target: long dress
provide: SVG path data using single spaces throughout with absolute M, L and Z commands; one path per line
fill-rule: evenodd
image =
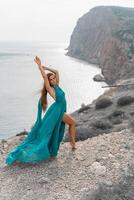
M 39 97 L 38 106 L 37 118 L 36 120 L 33 127 L 32 128 L 24 140 L 18 145 L 10 151 L 7 155 L 5 159 L 5 163 L 9 165 L 10 165 L 17 161 L 22 162 L 36 163 L 39 161 L 48 159 L 52 156 L 57 156 L 60 145 L 61 142 L 64 136 L 65 127 L 65 123 L 62 120 L 64 112 L 66 112 L 67 107 L 65 93 L 60 87 L 60 86 L 56 84 L 56 85 L 53 86 L 55 90 L 56 97 L 56 101 L 50 106 L 45 114 L 42 119 L 41 117 L 42 111 L 41 100 Z

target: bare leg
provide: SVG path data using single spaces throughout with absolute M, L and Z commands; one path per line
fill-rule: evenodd
M 75 141 L 76 131 L 75 124 L 71 124 L 70 126 L 69 124 L 69 131 L 70 139 L 70 143 L 72 147 L 72 149 L 76 149 L 75 145 Z
M 76 121 L 75 120 L 70 114 L 64 113 L 63 120 L 63 121 L 69 125 L 69 131 L 70 139 L 70 143 L 72 147 L 72 149 L 76 149 L 75 144 L 76 129 L 75 127 Z

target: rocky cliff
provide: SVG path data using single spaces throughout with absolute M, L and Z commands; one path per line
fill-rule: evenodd
M 99 6 L 93 8 L 87 13 L 78 20 L 73 32 L 71 36 L 70 43 L 67 54 L 68 55 L 88 61 L 90 63 L 98 64 L 102 68 L 102 72 L 107 82 L 114 82 L 117 80 L 132 77 L 134 76 L 134 9 L 130 8 L 111 6 Z

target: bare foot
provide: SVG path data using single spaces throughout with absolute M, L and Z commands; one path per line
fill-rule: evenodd
M 75 143 L 71 142 L 70 143 L 73 151 L 74 150 L 76 149 Z
M 73 145 L 72 150 L 78 149 L 74 146 Z
M 57 156 L 52 156 L 48 159 L 53 160 L 57 159 Z
M 16 162 L 12 164 L 14 165 L 12 166 L 19 166 L 20 162 Z

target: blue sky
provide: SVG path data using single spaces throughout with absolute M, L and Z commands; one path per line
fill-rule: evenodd
M 134 1 L 132 0 L 74 0 L 3 0 L 5 1 L 0 0 L 0 40 L 30 40 L 43 41 L 68 42 L 70 38 L 72 32 L 74 28 L 79 17 L 81 17 L 84 13 L 88 12 L 91 8 L 100 5 L 116 5 L 121 6 L 134 7 Z

